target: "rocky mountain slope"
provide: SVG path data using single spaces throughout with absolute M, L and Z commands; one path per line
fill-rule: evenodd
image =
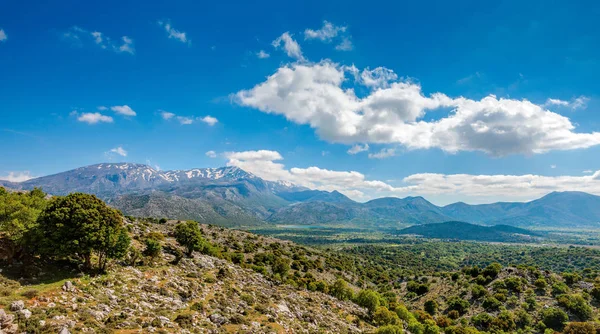
M 440 208 L 421 197 L 391 198 L 378 198 L 365 203 L 356 202 L 336 191 L 331 192 L 302 188 L 289 183 L 267 181 L 236 167 L 208 168 L 170 171 L 158 171 L 144 164 L 121 163 L 103 163 L 17 183 L 0 181 L 0 185 L 14 189 L 31 189 L 38 186 L 50 194 L 61 195 L 77 191 L 95 194 L 128 215 L 193 219 L 225 226 L 249 226 L 269 224 L 304 224 L 353 225 L 387 228 L 418 224 L 437 223 L 455 220 L 488 225 L 501 224 L 528 227 L 550 227 L 595 228 L 600 226 L 600 197 L 586 193 L 574 192 L 552 193 L 531 202 L 499 203 L 476 205 L 455 203 Z

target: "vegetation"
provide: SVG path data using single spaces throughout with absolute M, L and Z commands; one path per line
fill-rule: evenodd
M 32 319 L 41 320 L 56 315 L 69 316 L 79 314 L 75 321 L 97 332 L 110 329 L 116 323 L 134 328 L 162 328 L 164 319 L 124 321 L 120 312 L 108 312 L 104 320 L 83 319 L 85 313 L 75 310 L 61 311 L 50 308 L 42 301 L 56 293 L 66 278 L 76 280 L 82 291 L 75 299 L 91 295 L 102 295 L 118 283 L 105 281 L 114 275 L 129 274 L 126 292 L 130 297 L 133 286 L 147 278 L 154 286 L 144 288 L 144 295 L 153 293 L 154 300 L 176 300 L 179 306 L 160 310 L 174 330 L 232 326 L 234 331 L 257 320 L 277 333 L 277 325 L 297 307 L 319 303 L 320 309 L 301 315 L 309 320 L 296 319 L 297 329 L 303 328 L 316 313 L 334 309 L 345 315 L 335 326 L 350 326 L 356 331 L 383 333 L 541 333 L 556 331 L 567 333 L 596 333 L 600 298 L 599 260 L 600 252 L 582 247 L 534 247 L 434 241 L 412 238 L 389 244 L 331 244 L 315 248 L 256 234 L 193 222 L 125 217 L 94 196 L 77 193 L 49 199 L 39 189 L 29 193 L 10 193 L 0 189 L 0 243 L 15 246 L 3 254 L 7 270 L 0 275 L 0 306 L 7 310 L 14 300 L 31 299 L 43 308 Z M 292 304 L 263 297 L 257 291 L 231 286 L 251 279 L 254 285 L 268 283 L 272 291 L 285 290 L 285 295 L 303 296 Z M 226 312 L 218 305 L 227 304 L 227 300 L 235 300 L 237 305 L 243 305 L 245 313 L 228 314 L 223 323 L 219 317 Z M 24 332 L 44 332 L 28 322 L 19 325 Z M 87 276 L 74 278 L 78 268 L 89 274 L 101 273 L 94 278 Z M 219 297 L 205 287 L 228 289 Z M 106 300 L 89 304 L 115 305 L 116 301 Z M 213 317 L 205 323 L 197 321 L 203 315 Z M 347 327 L 335 327 L 337 331 L 349 331 Z M 276 312 L 281 312 L 281 318 L 274 319 Z

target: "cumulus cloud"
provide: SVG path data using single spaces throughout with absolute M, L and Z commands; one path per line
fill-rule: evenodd
M 265 50 L 260 50 L 260 51 L 256 53 L 256 56 L 261 59 L 265 59 L 270 57 L 270 54 L 264 51 Z
M 0 176 L 0 180 L 3 180 L 11 182 L 23 182 L 31 179 L 34 178 L 29 171 L 12 171 L 7 174 L 9 175 Z
M 119 147 L 113 148 L 109 151 L 112 153 L 114 153 L 121 156 L 126 157 L 127 155 L 127 151 L 120 146 Z
M 320 29 L 316 30 L 308 29 L 305 30 L 304 35 L 305 39 L 317 39 L 325 42 L 329 42 L 333 39 L 338 36 L 339 33 L 346 31 L 347 27 L 343 26 L 337 26 L 327 21 L 323 21 L 323 25 Z
M 135 116 L 137 115 L 135 111 L 130 107 L 128 105 L 124 105 L 122 106 L 112 106 L 110 109 L 116 113 L 121 115 L 128 116 Z
M 217 156 L 216 152 L 212 150 L 208 151 L 204 154 L 208 157 L 211 158 L 216 158 Z
M 201 118 L 199 119 L 203 122 L 209 125 L 209 126 L 213 126 L 218 122 L 217 118 L 213 117 L 209 115 L 208 115 Z
M 529 101 L 495 97 L 490 95 L 478 100 L 461 97 L 452 98 L 442 93 L 424 94 L 419 84 L 407 80 L 397 79 L 390 70 L 383 68 L 361 72 L 357 85 L 365 85 L 365 78 L 373 90 L 363 98 L 356 95 L 354 89 L 341 86 L 347 81 L 346 74 L 356 75 L 358 68 L 338 65 L 327 60 L 317 63 L 295 63 L 283 66 L 265 80 L 250 89 L 237 92 L 233 97 L 238 104 L 254 108 L 266 113 L 281 115 L 294 123 L 310 125 L 322 139 L 332 142 L 351 144 L 362 143 L 399 144 L 411 150 L 437 148 L 450 153 L 462 151 L 480 151 L 495 156 L 514 154 L 536 154 L 556 150 L 569 150 L 589 147 L 600 144 L 600 132 L 576 133 L 574 124 L 568 118 Z M 432 110 L 443 116 L 434 120 L 426 120 L 425 115 Z
M 305 168 L 288 168 L 281 162 L 283 158 L 279 152 L 266 150 L 257 151 L 227 152 L 223 154 L 229 160 L 227 165 L 236 166 L 267 180 L 274 181 L 285 181 L 315 189 L 331 191 L 337 190 L 356 200 L 365 200 L 376 197 L 389 196 L 403 197 L 407 196 L 424 195 L 446 196 L 448 202 L 452 202 L 458 197 L 467 199 L 473 202 L 481 202 L 487 198 L 506 200 L 528 200 L 537 198 L 553 191 L 583 191 L 591 193 L 600 194 L 600 171 L 584 176 L 502 175 L 445 174 L 423 173 L 410 175 L 402 179 L 400 185 L 392 185 L 384 181 L 368 179 L 364 174 L 356 171 L 334 171 L 313 166 Z
M 391 70 L 384 67 L 378 67 L 370 71 L 369 68 L 363 70 L 360 76 L 360 80 L 363 85 L 368 87 L 375 88 L 384 88 L 389 87 L 390 83 L 398 79 L 398 75 Z
M 7 35 L 3 29 L 0 29 L 0 42 L 3 42 L 7 40 Z
M 272 42 L 273 47 L 278 48 L 283 47 L 283 49 L 289 57 L 294 58 L 298 60 L 304 60 L 304 57 L 302 53 L 301 49 L 299 45 L 292 37 L 289 33 L 290 32 L 286 32 L 282 34 L 282 35 Z
M 186 33 L 181 31 L 179 31 L 172 27 L 170 20 L 158 20 L 158 25 L 164 28 L 168 35 L 168 38 L 177 40 L 183 43 L 187 43 L 189 45 L 191 44 L 191 40 L 188 39 Z
M 82 122 L 90 124 L 95 124 L 104 122 L 105 123 L 111 123 L 113 122 L 113 118 L 111 117 L 97 112 L 93 113 L 80 113 L 80 114 L 75 111 L 71 113 L 77 116 L 77 121 Z
M 120 42 L 116 42 L 101 32 L 97 31 L 90 31 L 77 26 L 72 26 L 67 32 L 63 33 L 63 38 L 77 45 L 82 46 L 86 44 L 94 44 L 103 49 L 109 50 L 118 53 L 124 53 L 135 54 L 134 44 L 133 39 L 127 36 L 123 36 L 120 38 Z
M 384 159 L 390 157 L 395 156 L 396 152 L 396 150 L 392 148 L 383 148 L 385 149 L 381 149 L 379 152 L 375 153 L 371 153 L 367 156 L 371 159 Z
M 348 149 L 347 153 L 353 155 L 357 154 L 361 152 L 368 151 L 369 149 L 369 145 L 367 144 L 362 145 L 358 144 L 355 145 L 354 145 L 349 149 Z

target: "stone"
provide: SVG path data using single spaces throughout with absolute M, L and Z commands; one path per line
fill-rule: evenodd
M 71 292 L 75 290 L 74 286 L 71 281 L 66 281 L 62 287 L 62 290 L 67 292 Z
M 57 333 L 60 334 L 70 334 L 70 331 L 65 327 L 64 327 Z
M 29 319 L 31 317 L 32 313 L 30 310 L 26 309 L 23 309 L 19 311 L 19 312 L 23 318 L 24 317 L 25 319 Z
M 25 307 L 24 302 L 20 300 L 19 301 L 15 301 L 10 304 L 10 310 L 15 312 L 18 311 L 23 310 Z

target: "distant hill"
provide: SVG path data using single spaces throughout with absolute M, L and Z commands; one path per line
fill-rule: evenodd
M 445 223 L 416 225 L 400 230 L 397 234 L 411 234 L 418 235 L 429 238 L 444 239 L 472 240 L 494 242 L 507 242 L 530 241 L 534 238 L 541 236 L 529 230 L 506 225 L 484 226 L 472 224 L 464 222 L 455 221 L 443 222 Z
M 53 195 L 63 195 L 73 192 L 93 193 L 129 215 L 193 219 L 226 226 L 241 226 L 267 224 L 300 224 L 356 225 L 364 227 L 389 229 L 403 227 L 410 225 L 459 221 L 484 225 L 508 225 L 525 227 L 572 228 L 600 228 L 600 197 L 582 192 L 555 192 L 530 202 L 505 202 L 477 205 L 471 205 L 460 202 L 441 207 L 434 205 L 422 197 L 408 197 L 404 198 L 388 197 L 375 199 L 365 203 L 357 203 L 338 191 L 312 190 L 285 182 L 268 181 L 236 167 L 198 168 L 188 170 L 160 171 L 146 165 L 131 163 L 102 163 L 25 181 L 20 183 L 0 181 L 0 186 L 18 190 L 28 190 L 38 187 Z

